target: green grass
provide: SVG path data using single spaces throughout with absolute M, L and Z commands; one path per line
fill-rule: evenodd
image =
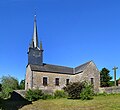
M 99 96 L 95 96 L 93 100 L 83 100 L 85 101 L 79 100 L 75 100 L 63 98 L 64 99 L 56 99 L 40 100 L 36 101 L 31 104 L 29 102 L 25 101 L 19 101 L 5 100 L 2 102 L 4 109 L 1 110 L 19 110 L 17 109 L 22 110 L 120 110 L 120 94 L 116 94 L 116 95 Z
M 120 110 L 120 95 L 109 95 L 107 96 L 95 96 L 93 100 L 86 100 L 88 101 L 84 100 L 85 101 L 80 100 L 64 99 L 56 99 L 46 100 L 42 100 L 36 101 L 29 105 L 27 105 L 21 108 L 20 110 Z

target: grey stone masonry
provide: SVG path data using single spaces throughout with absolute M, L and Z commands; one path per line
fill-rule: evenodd
M 41 50 L 37 48 L 29 48 L 28 57 L 28 64 L 39 65 L 43 65 L 43 50 Z

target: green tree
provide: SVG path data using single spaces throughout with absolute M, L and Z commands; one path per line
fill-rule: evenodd
M 25 89 L 25 79 L 23 80 L 21 80 L 19 87 L 19 89 Z
M 112 78 L 109 73 L 110 71 L 108 69 L 104 68 L 100 71 L 100 83 L 101 87 L 109 87 L 110 85 L 110 81 Z
M 2 85 L 0 83 L 0 93 L 2 90 Z
M 111 87 L 115 85 L 114 81 L 109 81 L 109 86 Z
M 116 81 L 117 86 L 118 86 L 118 82 L 120 79 L 119 77 Z
M 9 97 L 11 92 L 14 90 L 18 89 L 19 84 L 17 79 L 9 75 L 10 76 L 2 76 L 1 80 L 2 88 L 2 93 L 4 98 L 8 98 Z

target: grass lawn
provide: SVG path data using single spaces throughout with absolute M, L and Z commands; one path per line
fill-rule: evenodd
M 19 110 L 120 110 L 120 95 L 109 95 L 107 96 L 95 96 L 93 100 L 86 100 L 88 101 L 84 100 L 85 101 L 80 100 L 64 99 L 56 99 L 42 100 L 36 101 L 29 105 L 26 105 Z

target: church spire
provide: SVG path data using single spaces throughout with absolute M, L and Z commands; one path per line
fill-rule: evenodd
M 36 18 L 36 14 L 34 17 L 34 29 L 33 34 L 32 41 L 29 48 L 28 53 L 28 64 L 39 65 L 43 65 L 43 55 L 42 42 L 40 42 L 40 46 L 37 45 L 39 45 L 38 42 L 38 36 L 37 29 Z
M 37 48 L 38 46 L 38 37 L 37 28 L 36 19 L 36 15 L 34 15 L 34 26 L 33 35 L 32 42 L 30 47 Z

